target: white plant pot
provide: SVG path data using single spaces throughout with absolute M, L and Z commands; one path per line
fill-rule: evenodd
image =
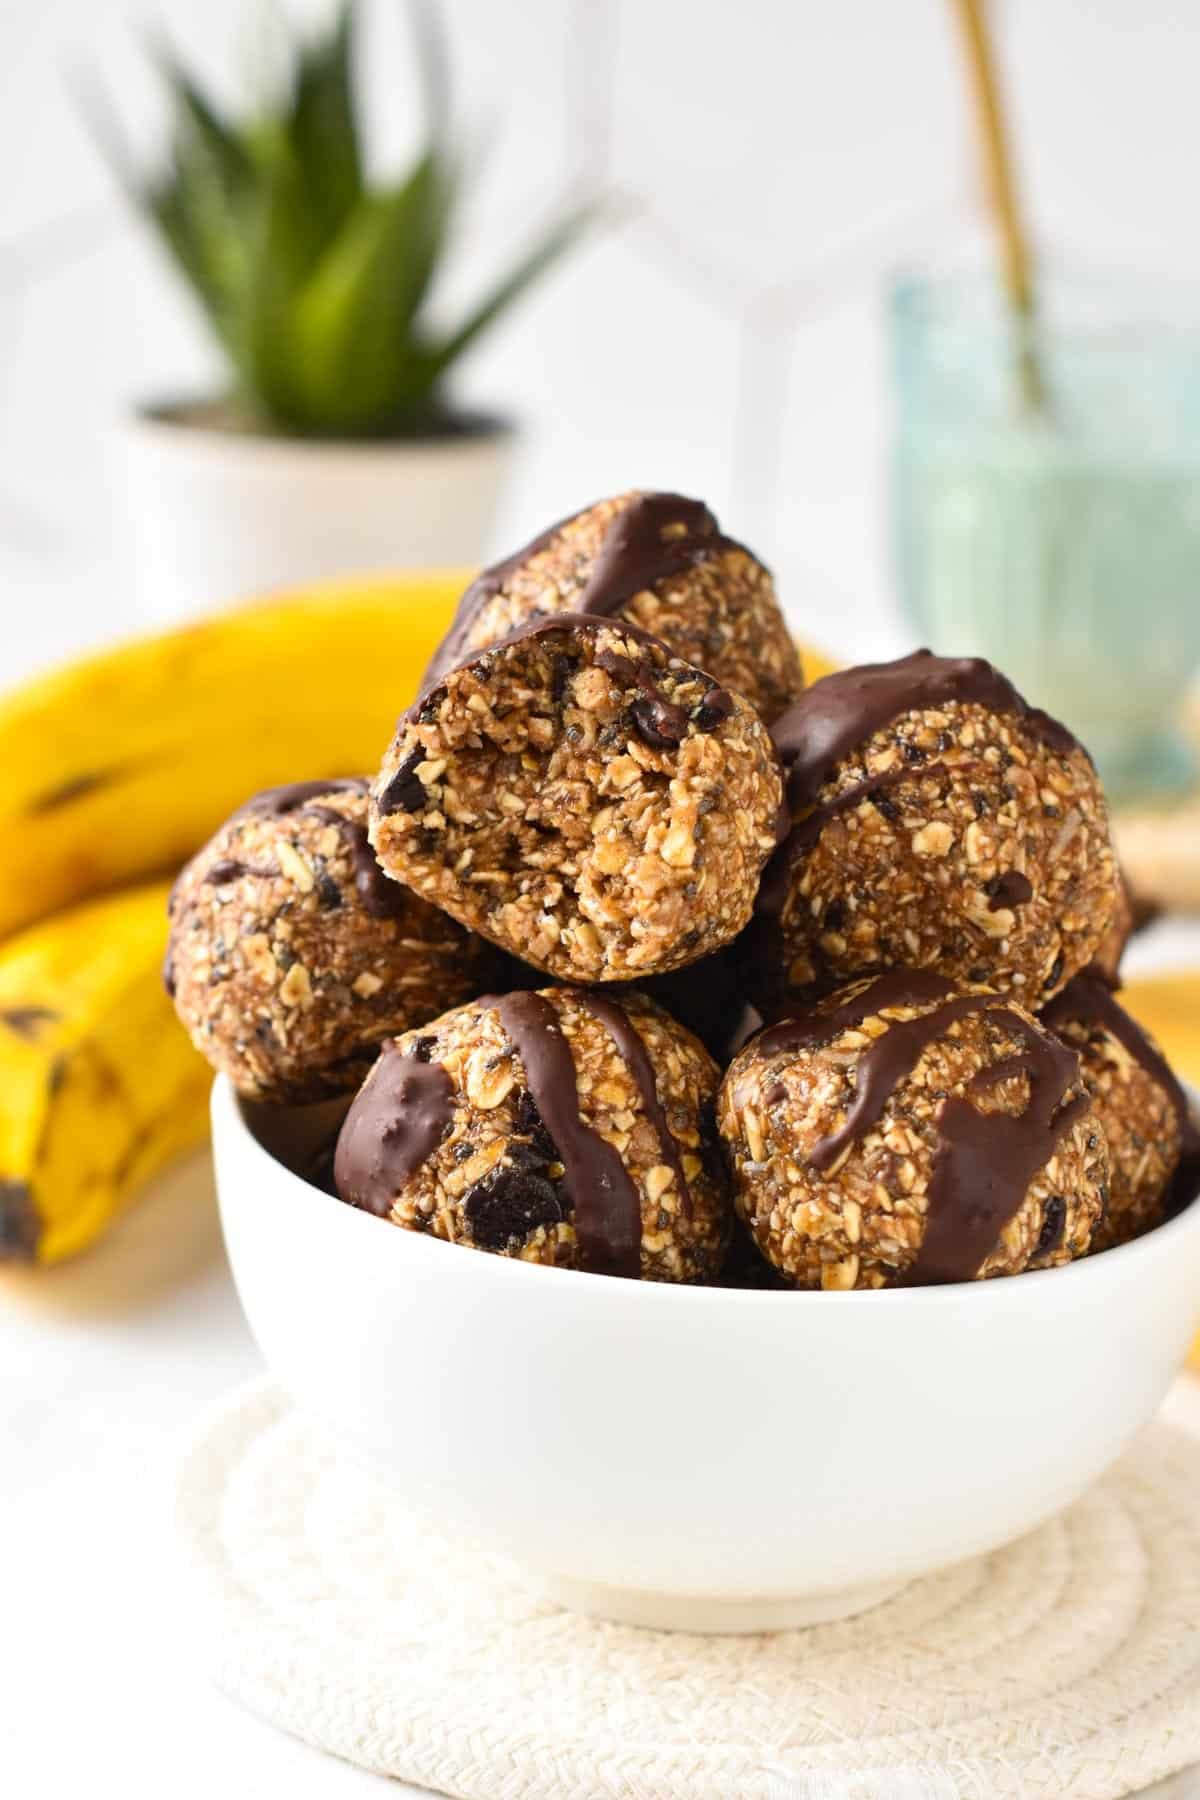
M 126 422 L 120 434 L 118 472 L 127 526 L 130 572 L 139 612 L 146 622 L 166 622 L 286 586 L 404 566 L 455 566 L 481 563 L 513 446 L 512 429 L 490 418 L 451 436 L 409 441 L 327 442 L 262 435 L 198 423 L 181 409 L 144 410 Z

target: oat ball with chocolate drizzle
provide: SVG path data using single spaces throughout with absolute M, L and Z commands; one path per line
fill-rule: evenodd
M 482 573 L 462 597 L 454 623 L 426 673 L 425 686 L 468 657 L 533 619 L 559 612 L 578 612 L 630 622 L 662 639 L 674 653 L 749 700 L 769 723 L 798 696 L 804 683 L 798 654 L 776 599 L 771 574 L 751 552 L 721 533 L 716 519 L 703 502 L 673 494 L 632 492 L 591 506 L 554 525 L 509 558 Z
M 1001 674 L 981 659 L 949 659 L 922 651 L 898 661 L 850 669 L 815 682 L 773 730 L 787 776 L 791 828 L 764 879 L 744 951 L 748 982 L 769 1015 L 861 973 L 896 966 L 932 967 L 953 978 L 1001 989 L 1035 1011 L 1091 960 L 1111 928 L 1117 904 L 1117 879 L 1104 799 L 1090 758 L 1062 726 L 1029 706 Z
M 776 755 L 766 728 L 751 707 L 641 630 L 604 619 L 564 614 L 532 623 L 443 677 L 402 719 L 372 792 L 371 839 L 383 868 L 438 907 L 527 962 L 563 980 L 599 983 L 635 980 L 683 966 L 729 943 L 749 919 L 761 872 L 776 842 L 782 789 Z
M 301 783 L 259 794 L 235 813 L 183 870 L 172 894 L 170 935 L 165 977 L 178 1013 L 199 1051 L 247 1097 L 299 1104 L 354 1091 L 384 1039 L 482 990 L 493 976 L 494 951 L 382 872 L 366 840 L 367 781 L 348 779 Z
M 563 987 L 480 999 L 388 1044 L 346 1116 L 335 1157 L 335 1179 L 341 1199 L 403 1227 L 508 1257 L 605 1274 L 677 1282 L 707 1281 L 722 1264 L 732 1226 L 725 1175 L 711 1110 L 720 1074 L 700 1044 L 647 999 Z
M 764 1256 L 797 1287 L 843 1289 L 961 1282 L 1063 1263 L 1086 1252 L 1104 1207 L 1109 1167 L 1107 1146 L 1073 1053 L 1011 1000 L 987 990 L 966 991 L 931 970 L 895 970 L 851 985 L 755 1037 L 731 1064 L 718 1100 L 718 1122 L 733 1171 L 734 1205 Z
M 1093 1236 L 1091 1250 L 1102 1250 L 1127 1241 L 1158 1224 L 1200 1190 L 1200 1135 L 1182 1088 L 1154 1042 L 1124 1010 L 1103 980 L 1089 971 L 1074 979 L 1043 1011 L 1040 1021 L 1078 1054 L 1084 1081 L 1108 1144 L 1112 1169 L 1106 1213 Z

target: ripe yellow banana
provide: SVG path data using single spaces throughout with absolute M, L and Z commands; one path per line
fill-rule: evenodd
M 236 805 L 257 789 L 298 779 L 372 770 L 448 621 L 468 572 L 447 572 L 318 586 L 158 636 L 143 638 L 54 672 L 0 699 L 0 938 L 79 899 L 178 868 Z
M 146 1179 L 176 1153 L 204 1139 L 211 1071 L 191 1046 L 162 988 L 161 967 L 165 944 L 167 882 L 155 882 L 73 908 L 0 944 L 0 1257 L 55 1262 L 93 1241 Z

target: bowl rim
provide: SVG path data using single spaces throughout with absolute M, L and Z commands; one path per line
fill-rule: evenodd
M 633 1289 L 656 1298 L 640 1303 L 699 1307 L 729 1304 L 739 1307 L 804 1303 L 826 1307 L 956 1305 L 967 1291 L 978 1296 L 972 1305 L 1021 1305 L 1021 1294 L 1031 1298 L 1030 1281 L 1040 1282 L 1039 1293 L 1070 1301 L 1064 1284 L 1107 1279 L 1119 1273 L 1137 1280 L 1136 1268 L 1192 1233 L 1200 1234 L 1200 1193 L 1172 1217 L 1126 1244 L 1049 1269 L 1026 1271 L 1017 1277 L 900 1288 L 846 1290 L 746 1289 L 697 1284 L 637 1281 L 566 1268 L 553 1271 L 556 1277 L 577 1283 L 577 1293 L 607 1294 L 616 1301 Z M 309 1196 L 358 1221 L 347 1229 L 374 1229 L 384 1221 L 329 1196 L 279 1160 L 255 1136 L 244 1113 L 241 1100 L 227 1075 L 214 1079 L 211 1104 L 214 1139 L 233 1132 L 256 1160 Z M 482 1253 L 473 1258 L 463 1275 L 512 1281 L 543 1280 L 543 1266 L 514 1257 Z M 461 1248 L 431 1234 L 394 1229 L 391 1234 L 406 1256 L 438 1255 Z M 1192 1103 L 1200 1097 L 1186 1082 L 1183 1087 Z

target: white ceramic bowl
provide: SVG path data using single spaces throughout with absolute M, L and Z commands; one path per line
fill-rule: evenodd
M 699 1630 L 763 1630 L 851 1613 L 878 1601 L 909 1579 L 1012 1540 L 1065 1506 L 1113 1461 L 1156 1408 L 1200 1318 L 1200 1204 L 1133 1244 L 1059 1270 L 944 1288 L 802 1294 L 677 1287 L 550 1270 L 391 1228 L 309 1186 L 260 1144 L 225 1080 L 217 1082 L 213 1107 L 216 1166 L 225 1235 L 242 1302 L 269 1367 L 298 1404 L 396 1487 L 401 1503 L 514 1558 L 565 1605 L 634 1623 Z

